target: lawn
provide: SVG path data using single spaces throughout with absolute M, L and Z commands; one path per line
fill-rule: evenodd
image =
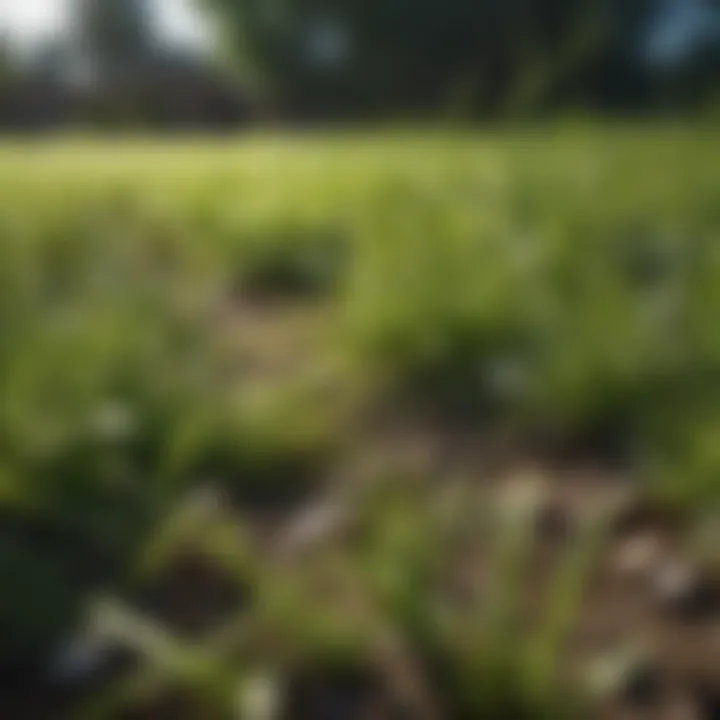
M 275 136 L 268 134 L 219 141 L 60 139 L 0 147 L 0 710 L 8 717 L 225 719 L 470 718 L 646 717 L 687 705 L 702 719 L 720 714 L 720 575 L 720 169 L 720 133 L 710 127 L 553 127 L 491 131 Z

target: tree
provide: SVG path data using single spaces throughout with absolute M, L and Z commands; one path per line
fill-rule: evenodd
M 120 77 L 137 69 L 154 51 L 153 29 L 147 0 L 77 0 L 77 25 L 79 29 L 80 44 L 98 73 L 104 76 Z
M 270 91 L 290 106 L 309 105 L 320 112 L 333 110 L 355 114 L 362 111 L 436 110 L 460 94 L 471 109 L 488 112 L 500 109 L 531 68 L 541 68 L 548 76 L 572 54 L 580 65 L 587 65 L 595 52 L 593 33 L 605 19 L 607 3 L 602 0 L 199 0 L 217 19 L 225 43 L 246 68 L 252 66 Z M 577 51 L 582 42 L 587 42 L 586 55 Z
M 12 44 L 6 35 L 0 35 L 0 88 L 4 86 L 13 80 L 17 74 L 16 60 L 13 55 Z

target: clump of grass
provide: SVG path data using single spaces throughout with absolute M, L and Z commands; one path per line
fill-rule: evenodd
M 351 713 L 376 701 L 405 713 L 433 717 L 583 717 L 582 694 L 573 695 L 563 683 L 561 662 L 602 537 L 602 517 L 585 527 L 551 579 L 538 620 L 529 624 L 523 608 L 526 589 L 523 577 L 533 556 L 533 507 L 527 503 L 512 507 L 495 528 L 487 526 L 488 510 L 461 493 L 462 504 L 441 502 L 415 485 L 388 481 L 360 502 L 353 532 L 333 547 L 321 546 L 297 564 L 259 555 L 248 565 L 247 548 L 238 550 L 237 568 L 253 568 L 250 576 L 253 589 L 250 603 L 242 607 L 239 635 L 225 635 L 223 655 L 227 660 L 239 652 L 238 678 L 253 674 L 251 668 L 273 668 L 274 686 L 281 706 L 294 716 L 300 704 L 317 712 L 324 698 L 336 698 L 337 712 Z M 451 609 L 443 576 L 469 529 L 476 533 L 479 525 L 489 531 L 491 552 L 487 592 Z M 488 562 L 487 552 L 473 557 L 472 563 Z M 232 561 L 232 553 L 222 552 L 225 562 Z
M 325 481 L 326 469 L 337 452 L 341 434 L 329 424 L 331 420 L 325 409 L 309 405 L 305 396 L 292 389 L 247 387 L 234 398 L 217 398 L 211 406 L 199 405 L 193 414 L 187 416 L 178 435 L 168 449 L 166 474 L 208 479 L 225 489 L 227 497 L 236 503 L 254 508 L 290 507 L 319 489 Z
M 181 273 L 160 274 L 147 255 L 148 248 L 123 237 L 101 239 L 94 235 L 98 228 L 87 221 L 93 210 L 92 204 L 68 209 L 50 206 L 47 215 L 27 216 L 26 229 L 1 243 L 9 279 L 2 287 L 4 312 L 0 326 L 0 390 L 4 399 L 0 412 L 3 532 L 10 518 L 22 538 L 3 546 L 2 565 L 14 566 L 23 557 L 15 583 L 16 602 L 6 602 L 1 611 L 3 627 L 12 628 L 18 643 L 8 653 L 47 651 L 52 642 L 68 630 L 87 593 L 103 583 L 120 582 L 126 561 L 166 502 L 180 487 L 169 488 L 161 474 L 165 453 L 181 417 L 211 390 L 198 368 L 212 366 L 203 327 L 205 306 L 194 298 L 187 302 Z M 97 556 L 103 557 L 106 572 L 96 572 Z M 35 625 L 26 610 L 35 602 Z
M 345 242 L 331 234 L 309 231 L 306 235 L 299 229 L 292 226 L 276 234 L 244 239 L 239 246 L 238 273 L 235 283 L 239 296 L 258 300 L 309 300 L 326 299 L 336 294 L 342 283 L 348 262 L 347 258 L 348 248 Z

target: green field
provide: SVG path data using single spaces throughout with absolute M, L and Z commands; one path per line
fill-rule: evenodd
M 585 718 L 600 706 L 609 718 L 636 716 L 631 681 L 657 665 L 662 687 L 681 688 L 709 719 L 720 703 L 720 647 L 697 640 L 720 618 L 720 135 L 708 126 L 650 128 L 572 128 L 457 134 L 251 136 L 235 141 L 59 140 L 0 147 L 0 671 L 39 678 L 9 696 L 2 717 L 76 718 L 428 718 Z M 82 630 L 123 648 L 122 668 L 67 692 L 40 670 L 53 650 Z M 699 609 L 675 598 L 666 609 L 651 579 L 626 578 L 613 562 L 639 548 L 655 548 L 657 571 L 679 562 L 716 602 Z

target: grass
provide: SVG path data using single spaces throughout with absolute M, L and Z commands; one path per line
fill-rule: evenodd
M 236 529 L 283 523 L 295 510 L 341 486 L 351 457 L 374 455 L 366 442 L 368 417 L 423 418 L 438 432 L 501 433 L 511 437 L 518 458 L 531 446 L 580 454 L 585 461 L 631 475 L 640 495 L 691 518 L 712 516 L 720 504 L 720 462 L 715 435 L 720 423 L 720 290 L 720 171 L 711 161 L 720 146 L 719 134 L 709 127 L 546 128 L 474 134 L 422 133 L 291 138 L 251 137 L 232 143 L 185 144 L 121 140 L 112 145 L 80 139 L 2 148 L 0 176 L 0 495 L 0 573 L 18 580 L 0 602 L 1 664 L 42 657 L 77 626 L 94 591 L 110 588 L 122 597 L 134 598 L 137 570 L 159 528 L 187 494 L 212 484 L 224 500 L 223 532 L 175 533 L 164 551 L 210 543 L 223 557 L 224 572 L 238 562 L 256 603 L 242 614 L 240 647 L 203 648 L 199 671 L 190 659 L 178 678 L 160 662 L 122 686 L 145 695 L 168 684 L 199 694 L 200 713 L 229 715 L 234 679 L 267 667 L 280 687 L 305 677 L 300 694 L 311 707 L 308 674 L 322 683 L 340 667 L 366 697 L 385 698 L 388 683 L 405 687 L 402 703 L 433 706 L 453 717 L 579 717 L 558 680 L 564 644 L 579 607 L 592 552 L 581 543 L 559 567 L 541 627 L 528 635 L 518 617 L 503 616 L 526 595 L 513 569 L 534 546 L 522 531 L 516 543 L 497 528 L 478 547 L 508 546 L 496 560 L 494 601 L 444 611 L 442 575 L 459 552 L 452 543 L 459 515 L 437 519 L 444 490 L 400 492 L 400 499 L 384 496 L 405 479 L 379 479 L 379 499 L 357 501 L 360 524 L 352 541 L 323 551 L 313 562 L 286 569 L 264 542 L 234 548 Z M 139 618 L 135 630 L 166 659 L 182 655 L 169 636 L 146 633 Z M 313 588 L 337 585 L 338 598 Z

